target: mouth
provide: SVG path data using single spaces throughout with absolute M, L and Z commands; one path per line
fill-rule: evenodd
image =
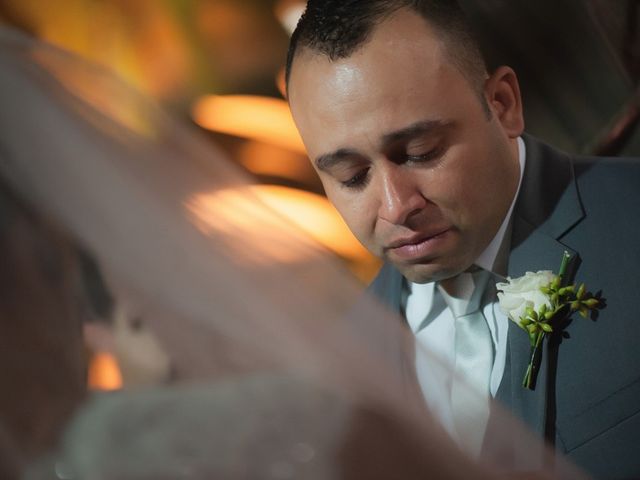
M 415 235 L 411 237 L 395 240 L 385 247 L 385 251 L 390 257 L 394 257 L 400 260 L 407 261 L 413 261 L 425 259 L 429 257 L 433 257 L 452 233 L 452 228 L 447 228 L 427 235 L 423 234 Z

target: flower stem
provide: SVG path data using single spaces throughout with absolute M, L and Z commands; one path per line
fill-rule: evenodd
M 535 382 L 537 375 L 541 358 L 542 344 L 545 334 L 544 332 L 538 332 L 536 335 L 535 342 L 532 344 L 531 349 L 530 360 L 526 370 L 522 385 L 526 388 L 532 390 L 535 388 Z
M 558 275 L 562 280 L 566 272 L 569 261 L 571 257 L 571 256 L 568 251 L 565 250 L 562 259 L 561 264 Z

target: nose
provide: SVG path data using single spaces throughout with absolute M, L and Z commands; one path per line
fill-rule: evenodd
M 420 211 L 427 205 L 427 199 L 423 196 L 415 177 L 415 172 L 405 168 L 401 165 L 390 164 L 382 173 L 381 177 L 381 194 L 378 218 L 395 225 L 404 225 L 416 213 Z

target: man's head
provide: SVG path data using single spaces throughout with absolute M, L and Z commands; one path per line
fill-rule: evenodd
M 486 66 L 481 52 L 463 13 L 456 1 L 445 0 L 310 0 L 305 11 L 292 36 L 286 61 L 286 82 L 288 86 L 294 59 L 299 50 L 307 49 L 327 57 L 333 61 L 349 57 L 366 43 L 377 26 L 399 10 L 407 9 L 427 20 L 444 42 L 450 54 L 449 58 L 472 83 L 482 93 L 482 84 L 486 76 Z
M 288 63 L 288 93 L 294 119 L 328 196 L 357 237 L 371 252 L 395 264 L 409 280 L 423 282 L 450 277 L 468 268 L 492 240 L 508 210 L 518 183 L 517 138 L 524 128 L 518 86 L 514 72 L 505 66 L 489 75 L 461 11 L 453 1 L 363 0 L 311 1 L 292 40 Z

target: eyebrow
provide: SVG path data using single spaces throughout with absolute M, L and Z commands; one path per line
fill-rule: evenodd
M 402 141 L 404 141 L 447 127 L 451 123 L 438 120 L 425 120 L 417 122 L 399 130 L 383 135 L 381 143 L 383 147 Z M 356 156 L 363 156 L 357 150 L 348 148 L 341 148 L 332 153 L 324 154 L 316 158 L 314 163 L 319 170 L 324 171 L 329 170 L 336 165 L 347 160 L 348 158 Z
M 318 169 L 324 171 L 329 170 L 336 165 L 344 161 L 350 157 L 361 156 L 361 155 L 357 150 L 346 148 L 342 148 L 334 152 L 326 154 L 320 156 L 315 160 L 315 164 Z
M 401 141 L 410 139 L 447 127 L 451 123 L 438 120 L 424 120 L 417 122 L 397 131 L 386 134 L 382 137 L 382 145 L 387 146 Z

